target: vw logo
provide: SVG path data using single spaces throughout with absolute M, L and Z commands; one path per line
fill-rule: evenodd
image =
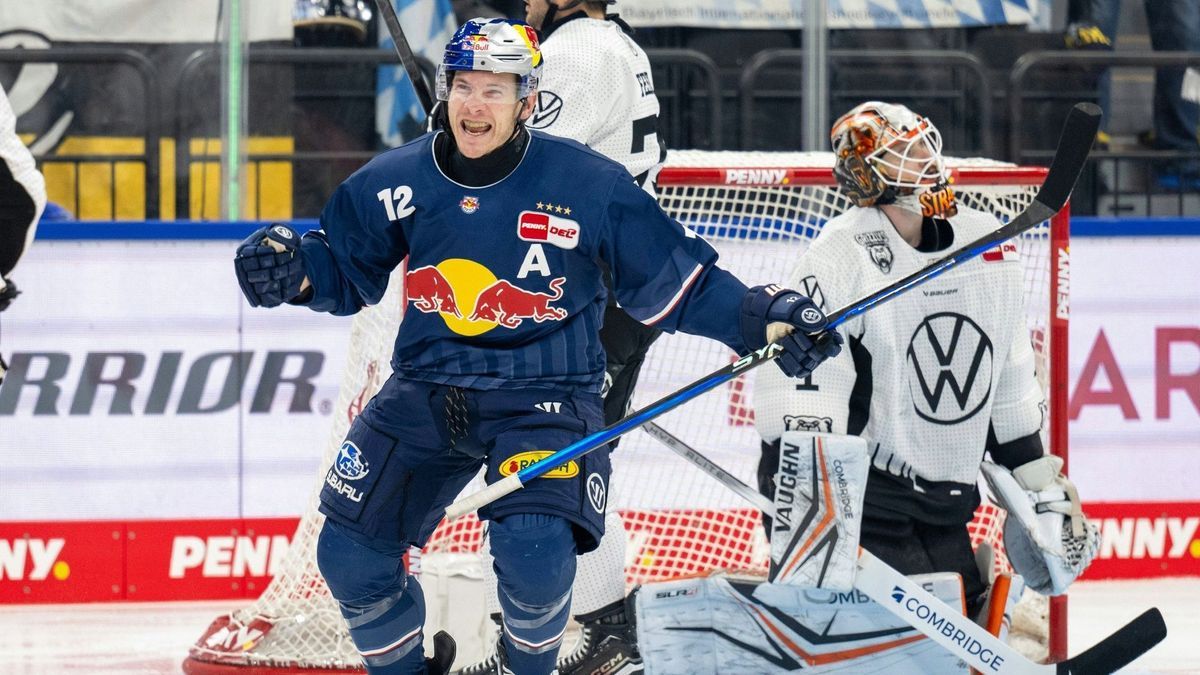
M 975 415 L 988 400 L 994 379 L 994 351 L 990 339 L 977 323 L 966 316 L 950 312 L 929 315 L 917 328 L 912 336 L 907 352 L 907 359 L 910 370 L 908 380 L 911 398 L 917 415 L 934 424 L 949 425 L 965 421 Z

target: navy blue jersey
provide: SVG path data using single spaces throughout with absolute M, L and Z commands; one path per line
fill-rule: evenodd
M 717 339 L 742 354 L 746 351 L 738 327 L 739 306 L 747 287 L 716 265 L 715 249 L 665 214 L 653 198 L 638 187 L 622 166 L 573 141 L 533 132 L 524 157 L 508 177 L 485 187 L 467 187 L 450 180 L 434 162 L 434 133 L 379 155 L 339 186 L 321 214 L 321 231 L 308 233 L 302 241 L 306 270 L 315 292 L 310 308 L 346 315 L 381 300 L 391 272 L 407 257 L 406 312 L 397 335 L 392 366 L 401 376 L 430 382 L 485 389 L 567 384 L 599 390 L 605 362 L 598 335 L 606 299 L 601 266 L 611 268 L 616 299 L 633 318 L 668 331 L 680 330 Z

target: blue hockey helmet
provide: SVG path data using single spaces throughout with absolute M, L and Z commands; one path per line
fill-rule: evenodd
M 438 66 L 436 79 L 437 95 L 440 100 L 449 100 L 449 73 L 453 71 L 480 71 L 515 74 L 519 77 L 518 97 L 524 98 L 536 90 L 541 70 L 542 60 L 537 33 L 533 28 L 521 21 L 499 18 L 475 18 L 466 22 L 459 28 L 446 46 L 442 61 Z

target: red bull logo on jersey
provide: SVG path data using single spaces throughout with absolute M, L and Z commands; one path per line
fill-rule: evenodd
M 429 313 L 449 313 L 461 318 L 461 313 L 457 305 L 454 292 L 449 282 L 441 271 L 435 266 L 426 266 L 408 272 L 406 276 L 408 299 L 418 311 Z
M 568 310 L 552 305 L 564 296 L 565 276 L 549 280 L 545 291 L 531 289 L 545 282 L 535 278 L 514 282 L 496 277 L 489 269 L 474 261 L 463 259 L 447 259 L 436 265 L 417 268 L 407 274 L 407 300 L 419 312 L 438 314 L 452 332 L 466 336 L 477 336 L 498 327 L 516 329 L 528 320 L 536 322 L 559 321 L 567 317 Z
M 518 287 L 503 279 L 497 281 L 479 294 L 470 321 L 480 320 L 494 322 L 507 328 L 516 328 L 526 319 L 532 319 L 537 322 L 562 320 L 568 314 L 564 309 L 551 307 L 550 303 L 563 297 L 562 288 L 566 278 L 560 277 L 549 282 L 550 293 L 531 292 Z
M 475 213 L 479 207 L 479 199 L 474 196 L 464 196 L 460 202 L 460 208 L 462 212 L 469 215 Z
M 518 237 L 524 241 L 538 243 L 547 243 L 562 249 L 574 249 L 578 245 L 580 229 L 578 222 L 573 220 L 535 211 L 524 211 L 519 215 L 518 230 Z M 560 212 L 571 213 L 569 208 L 559 206 L 555 208 Z
M 512 456 L 505 460 L 498 470 L 501 476 L 507 477 L 522 470 L 554 453 L 548 450 L 522 452 Z M 541 478 L 553 478 L 568 479 L 579 475 L 579 464 L 572 460 L 542 475 Z

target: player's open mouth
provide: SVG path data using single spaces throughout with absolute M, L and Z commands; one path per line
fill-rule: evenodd
M 482 135 L 491 130 L 491 124 L 484 122 L 475 122 L 467 120 L 462 120 L 461 125 L 462 129 L 467 133 L 473 135 Z

